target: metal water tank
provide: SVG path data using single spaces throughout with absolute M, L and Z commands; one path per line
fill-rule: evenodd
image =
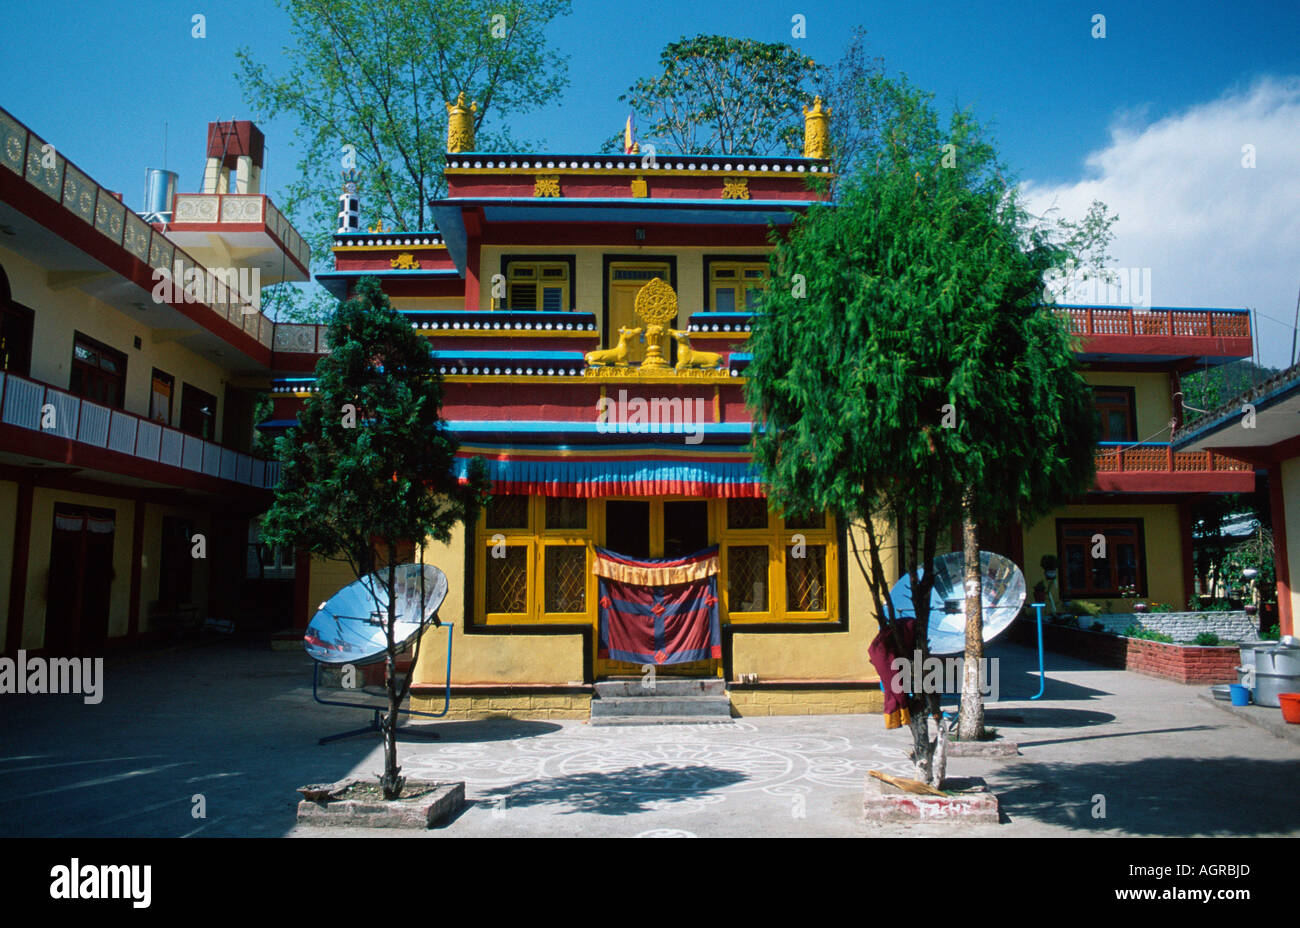
M 1255 704 L 1270 707 L 1280 707 L 1278 694 L 1285 692 L 1300 692 L 1300 647 L 1275 646 L 1270 648 L 1255 648 L 1255 684 L 1253 696 Z
M 163 221 L 171 221 L 172 206 L 177 187 L 178 176 L 175 172 L 149 167 L 146 171 L 146 185 L 144 211 L 147 218 L 157 217 Z

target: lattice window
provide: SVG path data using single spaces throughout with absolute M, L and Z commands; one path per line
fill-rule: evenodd
M 563 497 L 547 497 L 545 507 L 545 528 L 549 530 L 560 529 L 585 529 L 587 524 L 587 502 L 585 498 Z
M 728 498 L 726 502 L 727 506 L 727 529 L 765 529 L 768 525 L 768 511 L 766 499 L 744 498 Z
M 794 531 L 801 530 L 821 530 L 825 528 L 825 517 L 822 513 L 806 516 L 788 513 L 784 518 L 785 529 Z
M 486 520 L 486 527 L 490 529 L 501 528 L 509 529 L 513 528 L 522 529 L 528 528 L 528 509 L 529 497 L 520 495 L 493 496 L 487 505 Z
M 586 612 L 586 546 L 547 545 L 544 550 L 544 577 L 545 611 L 549 613 L 565 613 Z
M 814 612 L 826 609 L 827 584 L 826 577 L 826 548 L 821 545 L 806 545 L 802 557 L 795 557 L 793 551 L 787 549 L 786 566 L 787 610 L 794 612 Z
M 492 549 L 488 549 L 486 559 L 487 613 L 512 613 L 521 614 L 527 612 L 528 568 L 528 548 L 524 546 L 505 547 L 504 556 L 496 557 Z
M 766 545 L 748 546 L 727 546 L 728 568 L 728 600 L 730 612 L 768 612 L 768 574 L 769 549 Z

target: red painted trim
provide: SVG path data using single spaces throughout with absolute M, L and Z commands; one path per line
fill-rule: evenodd
M 631 196 L 631 184 L 635 177 L 630 175 L 616 177 L 567 173 L 566 169 L 542 169 L 535 170 L 539 175 L 558 175 L 563 203 L 593 198 L 623 198 L 630 207 L 650 202 L 661 203 L 666 200 L 722 200 L 723 179 L 736 176 L 737 171 L 719 171 L 697 176 L 663 174 L 649 170 L 639 176 L 647 182 L 649 196 L 643 199 Z M 449 171 L 449 197 L 471 199 L 489 197 L 534 198 L 535 174 L 459 175 Z M 765 176 L 745 177 L 751 203 L 767 200 L 817 202 L 823 199 L 805 184 L 806 178 L 822 174 L 773 172 Z
M 273 373 L 293 373 L 314 372 L 319 359 L 326 356 L 322 353 L 275 352 L 270 366 Z
M 140 500 L 150 504 L 211 511 L 217 508 L 224 513 L 239 511 L 256 513 L 265 510 L 265 505 L 239 505 L 228 496 L 201 496 L 185 490 L 166 488 L 147 488 L 92 479 L 56 472 L 50 473 L 41 468 L 24 468 L 0 464 L 0 479 L 31 483 L 34 487 L 75 492 L 126 500 Z
M 42 433 L 18 426 L 0 423 L 0 451 L 10 451 L 63 464 L 161 483 L 175 487 L 223 496 L 229 501 L 233 498 L 247 504 L 261 505 L 269 502 L 270 492 L 186 469 L 84 444 L 76 441 Z
M 481 244 L 519 246 L 564 244 L 570 246 L 598 245 L 613 248 L 644 247 L 663 248 L 677 246 L 717 246 L 718 242 L 725 241 L 730 246 L 769 246 L 766 226 L 710 225 L 675 225 L 670 222 L 658 223 L 634 223 L 624 221 L 605 223 L 569 223 L 549 222 L 527 223 L 487 223 Z M 638 242 L 635 235 L 637 229 L 645 229 L 647 239 Z M 647 258 L 660 256 L 647 253 Z
M 1294 620 L 1291 601 L 1286 516 L 1283 488 L 1281 463 L 1274 463 L 1268 470 L 1270 505 L 1275 553 L 1274 557 L 1280 630 L 1282 634 L 1294 634 Z
M 25 615 L 25 607 L 34 489 L 30 482 L 19 482 L 15 518 L 13 529 L 13 556 L 10 574 L 10 584 L 5 645 L 5 652 L 14 653 L 21 647 L 22 634 Z
M 1085 353 L 1120 355 L 1142 354 L 1222 357 L 1244 358 L 1253 355 L 1252 339 L 1248 336 L 1242 337 L 1142 335 L 1093 335 L 1080 337 L 1080 352 Z
M 1254 491 L 1255 476 L 1253 471 L 1212 472 L 1172 472 L 1099 472 L 1096 476 L 1095 490 L 1101 492 L 1174 494 L 1181 493 L 1249 493 Z
M 145 503 L 138 498 L 134 501 L 131 565 L 127 638 L 133 638 L 138 635 L 141 603 L 143 544 L 144 543 Z
M 12 172 L 0 170 L 0 198 L 100 262 L 112 271 L 141 288 L 151 301 L 154 284 L 153 268 L 117 243 L 108 238 L 78 216 L 63 208 L 60 201 L 56 201 Z M 270 364 L 271 350 L 229 321 L 219 316 L 205 304 L 180 301 L 166 304 L 206 330 L 215 334 L 259 364 L 265 366 Z

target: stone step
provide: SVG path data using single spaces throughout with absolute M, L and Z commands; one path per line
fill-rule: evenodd
M 726 696 L 664 696 L 608 697 L 602 696 L 591 701 L 591 717 L 620 716 L 685 716 L 730 717 L 730 702 Z
M 634 716 L 630 715 L 610 716 L 593 716 L 588 723 L 593 726 L 640 726 L 663 725 L 735 725 L 735 720 L 729 717 L 701 716 Z
M 594 683 L 595 694 L 600 698 L 615 697 L 711 696 L 718 697 L 725 697 L 725 681 L 717 677 L 691 678 L 680 678 L 656 676 L 653 688 L 643 686 L 643 678 L 631 677 L 614 678 Z

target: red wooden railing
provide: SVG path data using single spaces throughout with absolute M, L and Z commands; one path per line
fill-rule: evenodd
M 1183 337 L 1215 337 L 1250 338 L 1250 314 L 1245 311 L 1206 309 L 1161 309 L 1149 310 L 1132 307 L 1055 307 L 1057 313 L 1068 318 L 1071 333 L 1082 336 L 1097 335 L 1127 335 Z
M 1124 447 L 1099 447 L 1094 451 L 1096 471 L 1102 473 L 1184 473 L 1237 472 L 1253 470 L 1253 465 L 1212 451 L 1176 452 L 1168 445 L 1137 445 Z

